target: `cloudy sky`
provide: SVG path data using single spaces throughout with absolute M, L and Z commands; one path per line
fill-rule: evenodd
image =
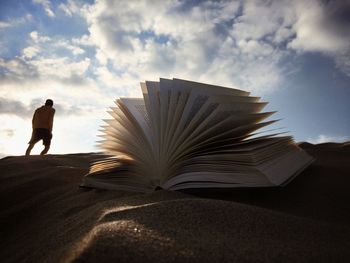
M 70 0 L 0 0 L 0 156 L 24 154 L 31 132 L 31 118 L 34 110 L 43 104 L 47 97 L 55 101 L 56 112 L 51 153 L 61 153 L 95 151 L 95 143 L 102 118 L 107 118 L 106 109 L 113 104 L 113 100 L 120 96 L 141 96 L 139 81 L 174 77 L 250 90 L 252 94 L 270 102 L 267 110 L 278 110 L 277 118 L 281 118 L 279 125 L 290 131 L 297 141 L 307 140 L 312 142 L 339 141 L 350 140 L 350 0 L 330 1 L 312 0 L 187 1 L 175 0 L 143 1 L 99 0 L 94 1 Z M 42 147 L 39 143 L 33 152 L 38 154 Z

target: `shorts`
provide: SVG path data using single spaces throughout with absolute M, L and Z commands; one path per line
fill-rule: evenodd
M 29 142 L 29 144 L 36 144 L 38 141 L 43 140 L 43 145 L 46 146 L 50 146 L 51 141 L 52 137 L 52 133 L 47 129 L 43 128 L 35 128 L 32 133 L 32 136 Z

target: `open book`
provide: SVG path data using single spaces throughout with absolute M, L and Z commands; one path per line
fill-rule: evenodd
M 85 176 L 82 186 L 109 189 L 147 192 L 159 188 L 174 190 L 190 188 L 217 188 L 281 186 L 287 183 L 311 163 L 314 160 L 294 143 L 292 137 L 279 134 L 264 135 L 256 131 L 276 121 L 263 121 L 275 112 L 260 112 L 267 103 L 261 102 L 259 97 L 253 97 L 246 91 L 177 79 L 162 79 L 158 82 L 148 81 L 141 83 L 143 98 L 120 98 L 115 101 L 116 106 L 112 107 L 110 112 L 112 119 L 106 120 L 106 125 L 102 127 L 103 139 L 99 145 L 109 156 L 92 164 L 89 173 Z

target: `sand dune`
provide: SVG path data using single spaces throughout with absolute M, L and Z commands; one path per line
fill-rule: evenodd
M 166 262 L 173 261 L 208 262 L 218 261 L 307 262 L 344 262 L 350 260 L 350 190 L 350 152 L 349 143 L 316 145 L 301 143 L 300 145 L 318 160 L 284 188 L 228 190 L 190 190 L 182 192 L 158 191 L 148 195 L 116 191 L 86 190 L 78 187 L 84 174 L 88 171 L 89 162 L 99 157 L 96 153 L 21 157 L 8 157 L 0 160 L 0 221 L 1 245 L 0 254 L 1 262 L 110 262 L 114 260 L 118 262 Z

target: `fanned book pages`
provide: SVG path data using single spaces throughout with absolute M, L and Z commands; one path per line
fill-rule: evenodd
M 118 98 L 109 113 L 113 117 L 106 121 L 106 125 L 102 127 L 102 140 L 99 145 L 109 157 L 92 163 L 89 174 L 85 176 L 82 186 L 109 189 L 148 192 L 158 188 L 173 190 L 192 188 L 223 188 L 280 186 L 286 184 L 311 163 L 313 159 L 296 145 L 291 137 L 280 134 L 259 133 L 258 130 L 274 122 L 264 120 L 275 112 L 261 112 L 267 102 L 261 102 L 259 97 L 253 97 L 246 91 L 177 79 L 162 79 L 158 82 L 148 81 L 141 83 L 143 98 Z

